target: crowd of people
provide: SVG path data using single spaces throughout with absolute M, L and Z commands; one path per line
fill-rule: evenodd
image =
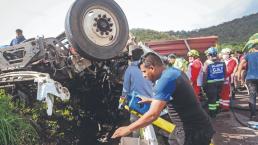
M 178 57 L 174 54 L 170 54 L 168 57 L 168 67 L 174 67 L 180 69 L 186 73 L 193 87 L 196 97 L 199 102 L 203 101 L 205 95 L 208 100 L 208 113 L 213 119 L 220 112 L 230 111 L 230 100 L 235 98 L 235 92 L 239 89 L 246 87 L 249 93 L 251 89 L 250 99 L 251 105 L 249 102 L 250 110 L 250 120 L 256 120 L 254 116 L 256 115 L 255 111 L 254 107 L 255 107 L 254 103 L 256 94 L 255 90 L 250 87 L 249 82 L 250 78 L 246 77 L 251 75 L 253 80 L 257 79 L 255 69 L 258 68 L 257 60 L 253 59 L 250 63 L 254 68 L 248 68 L 248 64 L 246 63 L 247 57 L 251 54 L 255 56 L 256 49 L 256 45 L 253 46 L 248 53 L 244 54 L 240 51 L 235 52 L 229 48 L 223 48 L 219 53 L 217 48 L 213 47 L 210 48 L 205 51 L 206 59 L 203 64 L 200 58 L 200 53 L 196 50 L 190 50 L 187 55 L 188 57 L 188 66 L 186 70 L 185 67 L 178 67 L 177 63 L 175 63 Z M 181 63 L 186 64 L 184 59 Z M 241 62 L 246 62 L 242 64 Z
M 196 145 L 208 145 L 210 142 L 212 137 L 215 132 L 211 124 L 211 118 L 215 118 L 218 113 L 230 110 L 230 100 L 234 95 L 239 83 L 242 85 L 246 82 L 250 93 L 249 105 L 250 109 L 250 120 L 257 120 L 256 115 L 256 97 L 258 89 L 258 73 L 255 71 L 258 70 L 258 43 L 254 43 L 251 47 L 249 52 L 243 55 L 240 51 L 234 52 L 229 48 L 224 48 L 219 52 L 217 48 L 213 47 L 210 48 L 205 51 L 206 59 L 205 61 L 201 61 L 200 54 L 197 50 L 191 50 L 187 53 L 188 61 L 178 57 L 174 54 L 169 55 L 166 64 L 156 53 L 150 52 L 142 56 L 138 55 L 137 59 L 134 59 L 132 64 L 128 68 L 126 72 L 123 92 L 130 93 L 138 88 L 140 91 L 147 90 L 153 94 L 148 95 L 142 95 L 138 96 L 142 99 L 141 103 L 150 103 L 151 105 L 150 109 L 141 118 L 132 120 L 130 125 L 122 127 L 116 130 L 112 137 L 115 138 L 125 136 L 138 129 L 148 125 L 156 119 L 164 108 L 168 109 L 169 115 L 172 121 L 177 126 L 175 130 L 179 127 L 183 130 L 183 135 L 179 133 L 175 136 L 173 144 Z M 146 82 L 142 79 L 147 79 L 151 81 L 153 85 L 151 88 L 150 85 L 146 86 Z M 175 115 L 170 113 L 175 111 L 177 114 L 177 119 L 182 124 L 174 122 L 175 118 Z M 207 107 L 201 105 L 206 95 L 207 101 Z M 133 51 L 137 51 L 142 54 L 139 47 Z M 131 73 L 137 69 L 137 72 Z M 133 66 L 135 70 L 131 70 Z

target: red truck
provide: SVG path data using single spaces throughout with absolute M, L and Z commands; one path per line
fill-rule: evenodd
M 177 56 L 186 57 L 189 50 L 194 49 L 198 50 L 201 54 L 201 58 L 204 59 L 204 51 L 213 46 L 214 48 L 218 42 L 218 36 L 209 36 L 205 37 L 199 37 L 183 39 L 175 40 L 156 41 L 151 41 L 144 44 L 146 45 L 161 55 L 168 55 L 172 53 L 176 54 Z

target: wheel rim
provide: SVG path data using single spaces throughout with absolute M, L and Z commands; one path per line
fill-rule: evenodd
M 82 22 L 83 30 L 87 38 L 89 38 L 90 41 L 99 46 L 108 46 L 114 44 L 117 39 L 117 35 L 119 34 L 119 26 L 118 21 L 114 14 L 109 10 L 103 7 L 99 6 L 95 6 L 91 7 L 84 13 Z

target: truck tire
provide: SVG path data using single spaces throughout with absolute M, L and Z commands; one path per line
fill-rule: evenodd
M 129 32 L 128 23 L 126 17 L 124 13 L 117 3 L 112 0 L 77 0 L 71 7 L 68 12 L 66 17 L 65 26 L 65 32 L 68 39 L 72 46 L 76 48 L 80 54 L 80 55 L 89 59 L 100 60 L 105 60 L 110 59 L 116 56 L 125 48 L 128 38 Z

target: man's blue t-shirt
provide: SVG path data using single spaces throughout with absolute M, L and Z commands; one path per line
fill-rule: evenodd
M 257 73 L 258 69 L 258 52 L 252 52 L 254 53 L 247 54 L 244 59 L 246 60 L 248 64 L 248 68 L 247 73 L 246 80 L 258 80 L 258 71 Z
M 214 133 L 211 123 L 208 116 L 202 108 L 200 104 L 197 100 L 195 95 L 194 90 L 190 83 L 190 81 L 186 75 L 186 74 L 179 70 L 175 68 L 171 67 L 163 71 L 160 77 L 157 81 L 155 86 L 154 95 L 153 99 L 164 101 L 166 101 L 166 102 L 169 112 L 169 116 L 171 117 L 171 120 L 176 120 L 183 123 L 184 130 L 185 129 L 204 130 L 211 133 Z M 176 116 L 174 112 L 175 111 L 177 113 Z M 173 110 L 172 112 L 169 111 Z
M 172 100 L 172 94 L 174 93 L 176 86 L 176 79 L 180 76 L 181 72 L 177 68 L 171 67 L 163 71 L 161 77 L 157 81 L 154 90 L 154 99 L 160 100 L 168 102 L 168 101 Z

